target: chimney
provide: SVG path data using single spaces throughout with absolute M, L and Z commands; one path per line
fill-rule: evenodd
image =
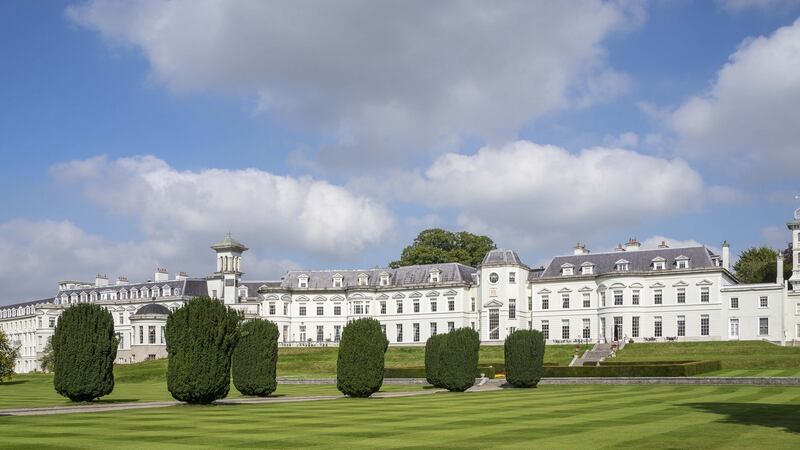
M 782 286 L 784 285 L 784 276 L 783 272 L 784 260 L 784 255 L 779 251 L 776 260 L 776 283 Z
M 154 281 L 157 282 L 165 282 L 169 279 L 167 270 L 163 268 L 158 268 L 155 273 L 154 277 Z
M 125 285 L 129 284 L 129 279 L 128 281 L 127 277 L 122 276 L 118 276 L 116 283 L 116 285 Z
M 730 251 L 729 244 L 726 239 L 722 245 L 722 267 L 727 270 L 730 270 Z
M 188 279 L 188 276 L 186 272 L 178 272 L 175 277 L 175 280 L 180 281 L 182 281 Z
M 102 275 L 98 274 L 99 275 L 96 275 L 95 283 L 95 287 L 104 287 L 108 286 L 108 279 L 106 275 Z
M 665 249 L 669 248 L 669 247 L 663 239 L 662 241 L 658 246 L 659 249 Z
M 625 249 L 627 251 L 636 251 L 640 249 L 641 245 L 635 238 L 630 238 L 626 244 Z
M 574 249 L 574 255 L 585 255 L 590 253 L 590 252 L 587 248 L 586 250 L 586 245 L 578 242 Z
M 616 252 L 622 252 L 626 251 L 624 247 L 623 247 L 621 243 L 613 250 Z

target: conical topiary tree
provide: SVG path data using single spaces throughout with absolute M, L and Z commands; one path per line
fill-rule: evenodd
M 545 348 L 543 334 L 537 330 L 517 330 L 509 335 L 505 341 L 504 348 L 506 379 L 510 384 L 516 387 L 536 387 L 543 374 L 543 359 Z
M 451 391 L 462 392 L 473 386 L 477 372 L 480 344 L 479 334 L 471 328 L 458 328 L 446 334 L 442 347 L 440 361 L 441 367 L 438 371 L 439 375 L 439 386 Z
M 339 348 L 337 363 L 337 387 L 343 394 L 353 397 L 368 397 L 373 393 L 378 391 L 382 385 L 384 373 L 384 355 L 388 345 L 388 341 L 381 330 L 380 324 L 377 320 L 369 318 L 363 318 L 352 321 L 346 325 L 343 331 Z
M 55 391 L 75 402 L 90 401 L 111 393 L 114 387 L 113 363 L 116 357 L 118 342 L 114 332 L 114 322 L 110 313 L 98 305 L 87 303 L 82 303 L 68 308 L 62 313 L 52 339 L 54 382 Z
M 166 330 L 168 359 L 167 388 L 175 399 L 194 404 L 206 404 L 227 396 L 230 384 L 231 355 L 237 341 L 240 316 L 217 300 L 206 297 L 193 298 L 167 318 Z
M 267 396 L 274 392 L 277 386 L 276 375 L 276 368 L 278 353 L 278 327 L 271 321 L 257 319 L 244 323 L 240 328 L 239 338 L 232 356 L 232 373 L 234 386 L 242 394 L 252 396 Z

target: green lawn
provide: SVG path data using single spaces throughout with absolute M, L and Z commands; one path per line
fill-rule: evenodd
M 186 406 L 118 412 L 21 417 L 0 417 L 1 445 L 20 448 L 37 448 L 54 445 L 79 448 L 232 447 L 277 447 L 364 448 L 417 447 L 482 448 L 486 447 L 563 448 L 800 448 L 800 388 L 736 386 L 542 386 L 537 389 L 455 394 L 443 393 L 419 397 L 388 399 L 346 399 L 309 403 L 209 406 Z
M 720 360 L 723 370 L 702 375 L 735 376 L 800 376 L 800 347 L 783 347 L 760 341 L 726 341 L 722 342 L 689 342 L 643 343 L 628 344 L 617 355 L 614 361 L 658 361 L 681 360 Z

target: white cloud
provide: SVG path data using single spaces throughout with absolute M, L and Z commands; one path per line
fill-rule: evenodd
M 279 176 L 257 169 L 233 170 L 209 169 L 198 171 L 178 171 L 153 155 L 108 161 L 105 157 L 59 164 L 51 168 L 52 173 L 65 182 L 78 184 L 90 199 L 109 210 L 136 220 L 148 237 L 162 239 L 176 239 L 190 234 L 198 242 L 208 242 L 200 239 L 217 239 L 229 230 L 252 246 L 300 251 L 310 254 L 338 257 L 355 254 L 379 242 L 392 227 L 393 218 L 386 208 L 365 196 L 353 194 L 343 187 L 306 177 Z
M 623 132 L 616 136 L 605 136 L 604 141 L 605 145 L 609 147 L 616 148 L 635 149 L 639 145 L 640 139 L 639 135 L 634 132 Z
M 774 10 L 784 10 L 796 6 L 800 4 L 800 0 L 714 0 L 721 9 L 731 13 L 741 13 L 746 11 L 755 10 L 769 11 Z
M 674 112 L 671 118 L 672 125 L 679 136 L 679 146 L 685 154 L 718 160 L 717 168 L 731 168 L 740 173 L 746 170 L 748 174 L 759 173 L 772 176 L 787 176 L 793 174 L 792 167 L 788 162 L 796 159 L 800 145 L 800 129 L 797 125 L 798 107 L 800 100 L 800 19 L 791 25 L 780 28 L 772 36 L 750 39 L 744 42 L 719 72 L 708 93 L 690 99 Z
M 151 66 L 153 80 L 179 92 L 209 90 L 259 96 L 260 108 L 290 123 L 320 131 L 328 140 L 316 156 L 319 168 L 350 169 L 368 163 L 392 164 L 419 153 L 452 151 L 463 137 L 479 136 L 490 141 L 512 138 L 521 125 L 548 112 L 583 107 L 616 95 L 627 87 L 627 77 L 608 66 L 603 40 L 615 31 L 630 29 L 644 21 L 644 9 L 634 2 L 603 2 L 596 0 L 573 2 L 521 1 L 514 2 L 428 1 L 384 2 L 360 0 L 330 2 L 234 1 L 193 0 L 120 2 L 96 0 L 72 6 L 66 11 L 73 22 L 100 33 L 110 43 L 140 49 Z
M 701 246 L 704 244 L 692 239 L 686 239 L 684 240 L 672 238 L 661 235 L 655 235 L 641 241 L 642 249 L 656 249 L 660 244 L 665 243 L 671 248 L 692 247 Z
M 620 149 L 591 148 L 574 155 L 563 148 L 539 145 L 526 141 L 518 141 L 499 148 L 485 147 L 473 155 L 446 154 L 440 157 L 424 173 L 414 172 L 398 173 L 383 187 L 401 201 L 421 203 L 435 209 L 457 208 L 459 226 L 474 232 L 489 234 L 499 241 L 523 248 L 537 248 L 557 242 L 569 243 L 609 229 L 633 225 L 660 217 L 679 214 L 698 208 L 704 201 L 705 187 L 699 174 L 680 159 L 667 160 Z M 371 190 L 379 182 L 360 180 L 353 187 L 365 183 Z

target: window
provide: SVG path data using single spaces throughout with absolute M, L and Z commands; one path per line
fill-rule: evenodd
M 299 316 L 306 316 L 306 306 L 300 306 L 299 309 Z
M 499 309 L 495 308 L 491 308 L 489 312 L 489 339 L 499 339 Z
M 549 321 L 547 320 L 543 320 L 541 324 L 541 331 L 545 340 L 549 340 Z
M 635 316 L 633 317 L 632 318 L 632 337 L 639 337 L 640 329 L 640 317 L 636 316 Z
M 139 342 L 140 344 L 144 344 L 144 328 L 143 326 L 139 326 Z
M 582 303 L 584 308 L 588 308 L 591 306 L 590 293 L 588 292 L 586 292 L 582 294 Z
M 368 307 L 365 303 L 358 301 L 360 302 L 354 302 L 353 305 L 353 314 L 358 315 L 368 314 Z
M 298 287 L 301 288 L 307 288 L 308 286 L 308 277 L 306 276 L 302 276 L 298 278 Z
M 601 306 L 604 307 L 606 306 L 606 291 L 602 291 L 600 292 Z
M 562 276 L 569 276 L 573 275 L 574 272 L 573 271 L 574 268 L 570 266 L 571 267 L 562 267 Z
M 340 277 L 334 277 L 333 280 L 333 287 L 337 288 L 341 288 L 342 286 L 342 278 Z
M 677 316 L 677 336 L 681 337 L 685 336 L 685 316 Z
M 800 303 L 798 303 L 796 304 L 795 313 L 796 315 L 800 315 Z
M 322 305 L 318 305 L 316 308 L 316 315 L 319 316 L 323 316 L 324 314 L 324 306 Z
M 403 325 L 401 324 L 397 324 L 396 327 L 396 341 L 399 342 L 403 342 Z
M 420 311 L 420 305 L 419 300 L 415 299 L 413 302 L 413 312 L 415 313 L 419 313 Z
M 730 321 L 729 336 L 734 339 L 738 339 L 739 335 L 739 319 L 737 318 L 731 318 Z
M 564 294 L 562 294 L 562 308 L 565 309 L 569 309 L 570 305 L 570 295 L 566 293 Z
M 288 303 L 284 303 L 283 306 L 283 315 L 286 316 L 288 315 L 288 307 L 289 307 Z
M 471 297 L 471 311 L 474 312 L 476 311 L 476 301 L 475 297 Z M 800 311 L 800 309 L 797 310 Z
M 50 317 L 49 320 L 49 328 L 54 328 L 55 326 L 55 319 L 54 317 Z M 120 321 L 122 321 L 122 314 L 120 314 Z
M 545 310 L 549 309 L 549 295 L 542 295 L 541 297 L 541 301 L 542 309 Z
M 614 305 L 617 306 L 623 305 L 623 292 L 620 290 L 616 290 L 613 292 L 614 300 Z
M 324 326 L 320 325 L 319 324 L 316 328 L 316 341 L 319 342 L 323 342 L 324 340 Z
M 654 304 L 657 305 L 661 305 L 662 303 L 663 298 L 662 294 L 662 290 L 658 289 L 654 291 Z
M 513 334 L 516 330 L 516 327 L 509 327 L 509 334 Z
M 396 313 L 403 313 L 403 301 L 401 300 L 397 300 L 396 303 Z
M 275 315 L 276 313 L 276 306 L 274 302 L 270 302 L 268 306 L 269 315 Z
M 380 286 L 388 286 L 389 284 L 389 275 L 385 273 L 382 273 L 380 276 Z
M 166 335 L 165 326 L 161 326 L 160 328 L 161 334 L 161 338 L 160 342 L 161 344 L 165 344 L 165 337 Z
M 413 336 L 413 342 L 419 342 L 420 338 L 420 336 L 419 323 L 414 323 L 412 324 Z
M 624 260 L 619 260 L 615 265 L 615 271 L 628 271 L 629 269 L 629 262 Z
M 735 297 L 731 297 L 733 298 L 730 298 L 730 308 L 733 309 L 738 309 L 739 307 L 739 299 Z
M 337 343 L 340 341 L 341 333 L 341 326 L 339 325 L 334 325 L 334 342 L 338 342 Z
M 448 298 L 448 311 L 455 311 L 455 302 L 453 298 Z
M 654 336 L 657 337 L 661 337 L 663 333 L 662 322 L 662 317 L 658 316 L 657 316 L 655 317 L 654 318 Z
M 122 349 L 125 346 L 124 341 L 124 334 L 120 333 L 116 333 L 118 341 L 118 348 Z M 162 331 L 162 341 L 163 339 L 163 329 Z M 48 339 L 48 343 L 49 341 L 51 339 Z
M 686 292 L 685 288 L 678 288 L 677 291 L 677 296 L 676 301 L 678 304 L 682 304 L 686 303 Z
M 761 296 L 759 300 L 759 307 L 762 308 L 768 308 L 768 297 L 766 296 Z
M 387 308 L 387 306 L 386 301 L 380 301 L 380 314 L 386 314 Z
M 381 331 L 384 336 L 386 336 L 386 325 L 384 324 L 379 325 L 381 326 Z
M 590 319 L 586 318 L 582 319 L 583 325 L 583 332 L 582 337 L 585 339 L 589 339 L 591 334 L 590 331 Z
M 43 322 L 42 317 L 38 317 L 38 328 L 42 328 Z
M 532 296 L 528 296 L 528 311 L 532 311 L 533 307 L 533 298 Z
M 678 269 L 684 269 L 688 268 L 689 264 L 688 260 L 679 260 L 675 262 Z
M 701 336 L 708 336 L 710 331 L 710 324 L 709 322 L 710 320 L 708 315 L 701 315 Z
M 769 335 L 769 319 L 764 317 L 763 318 L 759 318 L 759 334 L 760 336 L 764 336 Z
M 632 294 L 632 298 L 631 298 L 633 306 L 634 305 L 639 305 L 640 303 L 640 291 L 638 290 L 633 290 Z
M 287 342 L 288 341 L 289 329 L 288 325 L 284 325 L 283 327 L 282 340 L 283 342 Z
M 217 290 L 212 290 L 212 298 L 216 299 L 218 298 L 217 295 Z
M 499 276 L 498 274 L 493 272 L 489 275 L 489 279 L 490 283 L 494 284 L 498 282 L 499 280 Z
M 665 268 L 665 263 L 662 259 L 662 261 L 653 261 L 653 265 L 652 266 L 653 270 L 664 270 Z
M 515 284 L 516 282 L 516 272 L 509 272 L 509 283 L 511 284 Z
M 797 324 L 796 327 L 797 328 L 796 331 L 797 332 L 796 335 L 799 340 L 800 338 L 800 324 Z
M 361 286 L 367 286 L 368 284 L 368 276 L 364 275 L 360 275 L 358 279 L 358 285 Z
M 433 312 L 437 312 L 437 299 L 431 299 L 430 302 L 430 311 Z
M 700 301 L 703 303 L 708 303 L 710 300 L 710 295 L 709 288 L 707 287 L 702 287 L 700 293 Z
M 450 332 L 454 330 L 455 328 L 455 323 L 451 321 L 447 323 L 448 328 L 448 332 Z
M 516 300 L 514 299 L 509 299 L 509 303 L 508 308 L 509 319 L 515 319 L 516 317 Z
M 435 322 L 431 322 L 430 325 L 430 335 L 432 336 L 436 336 L 437 334 L 437 323 Z
M 591 265 L 581 266 L 581 273 L 584 275 L 589 275 L 593 274 L 593 268 L 595 268 Z
M 341 307 L 339 304 L 335 304 L 334 307 L 334 315 L 336 316 L 340 316 L 341 314 Z M 384 305 L 384 311 L 385 309 L 385 303 Z
M 303 342 L 307 341 L 306 340 L 306 326 L 304 325 L 303 325 L 299 326 L 300 341 Z
M 570 331 L 570 329 L 569 320 L 564 319 L 566 320 L 562 320 L 562 331 L 561 338 L 564 339 L 569 339 Z

